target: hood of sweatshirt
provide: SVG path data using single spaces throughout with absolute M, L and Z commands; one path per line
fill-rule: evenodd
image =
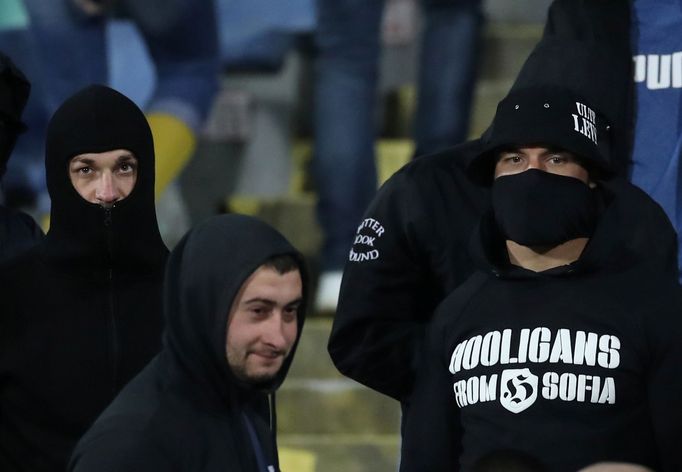
M 106 86 L 92 85 L 78 92 L 64 102 L 52 117 L 48 126 L 46 142 L 46 174 L 48 190 L 51 200 L 51 221 L 44 248 L 47 259 L 65 270 L 87 275 L 112 270 L 121 273 L 143 273 L 157 269 L 167 256 L 167 250 L 159 234 L 154 203 L 154 149 L 151 131 L 142 111 L 127 97 Z M 71 183 L 68 171 L 69 160 L 78 154 L 107 152 L 116 149 L 126 149 L 134 154 L 138 162 L 137 179 L 133 189 L 129 195 L 108 209 L 82 198 Z
M 276 230 L 255 218 L 234 214 L 214 217 L 197 226 L 182 239 L 173 251 L 167 264 L 164 291 L 164 304 L 166 327 L 164 338 L 164 350 L 178 366 L 183 378 L 190 378 L 192 384 L 202 390 L 202 397 L 228 403 L 236 395 L 273 392 L 282 384 L 290 366 L 303 328 L 308 290 L 306 269 L 301 254 Z M 238 293 L 250 275 L 273 255 L 292 254 L 299 264 L 303 286 L 303 301 L 298 312 L 298 327 L 295 344 L 276 376 L 270 383 L 254 386 L 238 379 L 228 365 L 225 350 L 229 312 Z

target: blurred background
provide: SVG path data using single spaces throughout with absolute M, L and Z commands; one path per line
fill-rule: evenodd
M 163 237 L 170 249 L 191 225 L 221 211 L 256 215 L 279 229 L 306 255 L 312 269 L 316 294 L 293 368 L 278 395 L 279 433 L 283 471 L 396 471 L 399 447 L 399 404 L 338 375 L 325 352 L 345 257 L 363 212 L 379 185 L 415 156 L 435 152 L 482 133 L 492 118 L 497 103 L 507 92 L 526 57 L 540 37 L 550 0 L 163 0 L 0 0 L 0 49 L 13 58 L 34 85 L 24 118 L 30 130 L 21 137 L 2 183 L 1 202 L 28 212 L 46 229 L 49 203 L 44 180 L 43 143 L 47 120 L 64 99 L 88 83 L 107 83 L 132 98 L 147 114 L 155 139 L 157 166 L 157 209 Z

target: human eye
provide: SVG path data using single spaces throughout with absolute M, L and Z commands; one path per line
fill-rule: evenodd
M 122 173 L 129 174 L 134 173 L 136 169 L 136 165 L 132 162 L 122 162 L 119 166 L 119 171 Z
M 517 164 L 521 162 L 522 158 L 520 154 L 511 152 L 506 152 L 501 154 L 500 161 L 501 162 L 508 165 L 513 164 Z
M 87 175 L 92 173 L 93 171 L 91 167 L 87 166 L 76 167 L 76 173 L 83 175 Z
M 294 306 L 290 306 L 286 307 L 285 308 L 283 312 L 283 320 L 286 322 L 292 322 L 296 320 L 298 315 L 298 309 L 299 309 L 298 305 Z
M 269 311 L 267 306 L 258 304 L 259 305 L 253 305 L 249 307 L 249 312 L 253 318 L 258 319 L 259 319 L 263 318 L 267 316 Z
M 550 164 L 555 165 L 562 165 L 569 162 L 569 159 L 565 154 L 561 153 L 556 153 L 548 156 L 547 160 Z

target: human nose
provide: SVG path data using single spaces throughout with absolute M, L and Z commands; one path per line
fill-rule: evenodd
M 543 171 L 547 171 L 546 170 L 543 160 L 533 157 L 532 157 L 528 159 L 528 164 L 526 169 L 525 170 L 535 169 Z
M 276 312 L 268 319 L 266 329 L 264 335 L 264 342 L 279 350 L 283 350 L 286 348 L 287 342 L 285 334 L 285 322 L 280 312 Z
M 102 204 L 110 204 L 115 202 L 119 200 L 119 195 L 111 173 L 104 172 L 100 178 L 98 184 L 96 191 L 96 199 Z

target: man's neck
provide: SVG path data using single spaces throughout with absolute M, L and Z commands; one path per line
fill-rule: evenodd
M 590 238 L 576 238 L 555 246 L 550 247 L 524 246 L 510 240 L 506 240 L 506 246 L 511 264 L 536 272 L 540 272 L 575 262 L 579 258 L 588 242 Z

